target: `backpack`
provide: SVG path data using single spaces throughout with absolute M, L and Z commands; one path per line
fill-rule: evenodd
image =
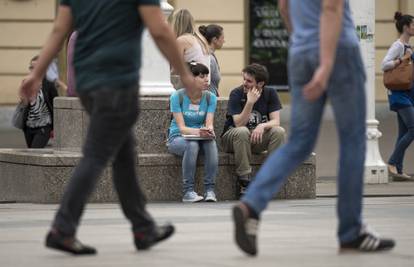
M 181 109 L 183 108 L 183 104 L 184 98 L 185 89 L 184 88 L 180 88 L 182 89 L 177 90 L 179 98 L 179 104 Z M 210 98 L 211 96 L 209 91 L 208 90 L 204 90 L 203 89 L 201 98 L 202 100 L 205 95 L 206 97 L 207 106 L 211 105 L 210 104 Z M 173 114 L 171 113 L 166 135 L 166 140 L 168 140 L 170 127 L 171 123 L 173 119 Z M 170 106 L 170 102 L 169 101 L 168 110 L 171 110 Z

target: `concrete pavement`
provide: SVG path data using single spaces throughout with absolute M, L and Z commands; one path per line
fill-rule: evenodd
M 414 182 L 391 182 L 387 184 L 368 184 L 364 185 L 364 197 L 384 197 L 407 196 L 414 196 Z M 336 179 L 332 178 L 319 178 L 316 187 L 316 193 L 317 197 L 337 197 L 337 192 Z
M 353 266 L 414 266 L 414 232 L 411 227 L 414 220 L 414 197 L 389 197 L 385 198 L 365 198 L 365 218 L 368 223 L 385 236 L 395 237 L 398 245 L 393 251 L 379 254 L 338 254 L 336 237 L 335 198 L 326 198 L 311 200 L 273 201 L 263 216 L 260 229 L 259 246 L 260 250 L 258 258 L 250 258 L 242 254 L 233 243 L 233 226 L 230 220 L 230 210 L 233 202 L 188 204 L 174 203 L 149 203 L 149 209 L 158 222 L 172 221 L 176 226 L 178 232 L 170 240 L 161 244 L 146 252 L 136 252 L 133 246 L 129 226 L 116 204 L 94 204 L 88 206 L 78 235 L 83 242 L 96 246 L 98 250 L 98 256 L 76 258 L 45 249 L 43 245 L 43 240 L 57 205 L 11 204 L 0 204 L 0 266 L 29 266 L 34 267 L 63 266 L 177 266 L 181 267 L 220 266 L 316 266 L 320 267 Z

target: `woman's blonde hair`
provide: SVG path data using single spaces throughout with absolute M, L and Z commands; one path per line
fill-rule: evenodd
M 204 37 L 199 32 L 196 28 L 194 18 L 189 11 L 190 10 L 184 9 L 180 9 L 174 13 L 171 19 L 171 22 L 172 26 L 177 38 L 185 34 L 189 34 L 195 36 L 199 41 L 202 46 L 204 50 L 207 54 L 209 50 L 207 42 Z
M 184 34 L 188 33 L 189 34 L 195 34 L 196 30 L 195 29 L 195 22 L 193 17 L 190 12 L 186 9 L 179 9 L 174 15 L 172 21 L 173 28 L 175 33 L 176 33 L 177 38 Z

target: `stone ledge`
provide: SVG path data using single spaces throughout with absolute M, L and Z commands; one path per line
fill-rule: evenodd
M 48 149 L 42 150 L 25 150 L 0 149 L 0 201 L 11 201 L 45 203 L 55 203 L 59 201 L 68 180 L 81 155 L 80 153 L 62 152 Z M 140 183 L 149 201 L 180 201 L 182 196 L 181 190 L 182 186 L 181 173 L 181 158 L 168 154 L 139 154 L 138 169 Z M 316 179 L 315 156 L 311 155 L 309 159 L 298 168 L 289 178 L 277 197 L 284 199 L 307 198 L 316 198 Z M 216 193 L 219 200 L 237 200 L 237 188 L 231 154 L 220 153 L 218 174 L 216 178 Z M 112 170 L 108 167 L 102 175 L 96 190 L 91 199 L 92 202 L 115 202 L 117 198 L 112 186 Z M 196 191 L 202 194 L 203 190 L 202 180 L 203 174 L 203 166 L 202 159 L 199 159 L 196 178 Z M 252 165 L 254 172 L 258 169 L 264 157 L 260 155 L 254 157 Z
M 63 166 L 75 166 L 79 161 L 82 154 L 81 152 L 76 152 L 47 149 L 0 149 L 0 162 L 41 166 L 52 166 L 56 167 Z M 145 154 L 138 154 L 138 161 L 140 166 L 162 166 L 177 165 L 181 164 L 181 158 L 168 153 L 147 153 Z M 219 152 L 219 165 L 234 165 L 234 155 L 230 153 Z M 259 165 L 263 163 L 268 153 L 263 153 L 261 154 L 252 154 L 252 165 Z M 302 164 L 315 164 L 315 153 L 314 153 Z M 202 155 L 198 159 L 198 165 L 203 165 Z

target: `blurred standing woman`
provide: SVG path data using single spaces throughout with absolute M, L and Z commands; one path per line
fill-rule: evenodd
M 209 90 L 217 96 L 220 96 L 218 91 L 221 78 L 220 68 L 217 59 L 215 55 L 215 50 L 221 49 L 225 41 L 224 36 L 223 27 L 215 24 L 211 24 L 207 26 L 203 25 L 199 27 L 199 32 L 204 36 L 207 41 L 209 45 L 211 57 L 210 68 L 210 85 Z
M 218 168 L 218 154 L 213 124 L 217 100 L 216 96 L 210 92 L 206 90 L 208 86 L 208 69 L 205 65 L 194 62 L 189 63 L 190 70 L 195 78 L 196 86 L 195 90 L 181 89 L 173 93 L 170 98 L 170 105 L 173 118 L 170 125 L 167 145 L 169 152 L 182 157 L 183 193 L 182 201 L 194 203 L 204 200 L 208 202 L 216 202 L 217 200 L 214 192 L 215 180 Z M 197 194 L 194 189 L 194 184 L 196 169 L 197 158 L 200 151 L 204 154 L 204 197 Z
M 394 150 L 388 162 L 388 167 L 389 173 L 393 176 L 394 180 L 409 180 L 412 178 L 403 172 L 403 164 L 405 152 L 414 139 L 414 86 L 410 90 L 404 91 L 388 90 L 388 97 L 391 110 L 397 112 L 398 122 L 398 136 Z M 406 54 L 413 56 L 413 51 L 409 43 L 410 38 L 414 35 L 414 17 L 410 15 L 403 15 L 399 12 L 396 12 L 394 18 L 396 22 L 396 27 L 401 37 L 392 44 L 382 62 L 382 70 L 387 71 L 396 68 L 402 61 L 402 57 Z
M 206 40 L 196 29 L 194 19 L 190 12 L 186 9 L 181 9 L 176 12 L 173 16 L 172 21 L 172 25 L 177 37 L 177 41 L 179 48 L 180 52 L 183 57 L 185 62 L 195 62 L 200 63 L 206 66 L 210 73 L 210 52 L 208 44 Z M 171 81 L 175 89 L 179 89 L 183 87 L 179 76 L 175 74 L 175 70 L 172 70 Z M 210 84 L 210 78 L 208 75 L 208 81 Z

